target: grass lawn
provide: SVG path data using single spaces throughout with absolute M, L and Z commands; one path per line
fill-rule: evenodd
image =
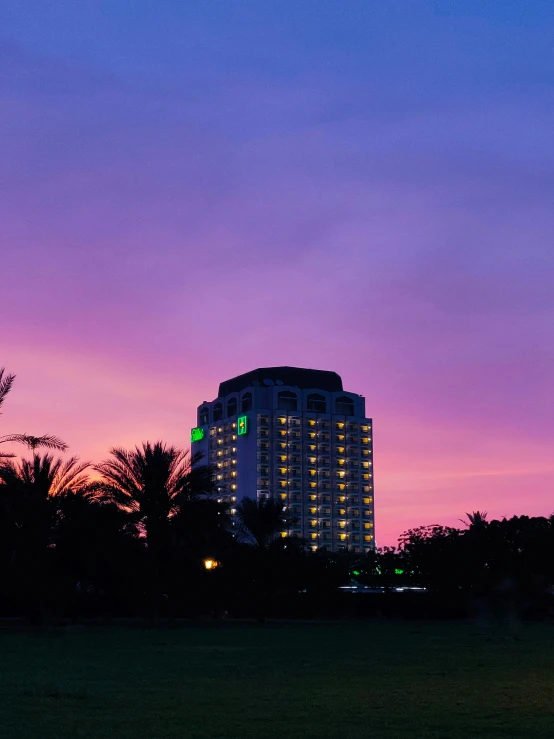
M 450 737 L 554 737 L 554 627 L 546 624 L 525 624 L 517 642 L 495 632 L 491 638 L 467 624 L 445 623 L 367 622 L 338 624 L 297 624 L 187 626 L 173 629 L 133 629 L 59 630 L 40 636 L 28 633 L 0 633 L 0 738 L 5 739 L 102 739 L 106 737 L 158 739 L 263 739 L 338 739 Z

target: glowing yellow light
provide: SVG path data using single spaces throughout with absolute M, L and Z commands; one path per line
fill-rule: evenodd
M 204 562 L 204 566 L 206 570 L 212 570 L 218 567 L 219 566 L 219 562 L 217 560 L 213 559 L 205 559 Z

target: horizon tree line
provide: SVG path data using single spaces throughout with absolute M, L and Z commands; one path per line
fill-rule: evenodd
M 74 457 L 55 458 L 53 452 L 65 452 L 68 446 L 56 436 L 20 433 L 0 436 L 0 443 L 20 443 L 31 452 L 31 458 L 17 459 L 13 453 L 0 453 L 0 615 L 24 615 L 38 624 L 48 615 L 138 615 L 151 617 L 226 613 L 229 604 L 262 620 L 283 601 L 297 604 L 293 608 L 302 610 L 302 599 L 323 610 L 336 598 L 339 586 L 372 587 L 391 593 L 397 585 L 426 587 L 426 592 L 464 604 L 499 592 L 545 604 L 554 581 L 554 518 L 521 516 L 490 522 L 485 511 L 466 512 L 463 529 L 438 525 L 417 527 L 401 534 L 397 547 L 387 547 L 362 555 L 351 552 L 309 551 L 302 540 L 280 537 L 290 520 L 281 500 L 241 500 L 232 521 L 228 506 L 217 499 L 213 472 L 200 456 L 161 442 L 144 442 L 132 449 L 112 448 L 104 461 L 94 464 Z M 0 413 L 16 377 L 0 368 Z M 223 565 L 207 573 L 205 562 Z M 100 479 L 91 479 L 90 472 L 97 472 Z

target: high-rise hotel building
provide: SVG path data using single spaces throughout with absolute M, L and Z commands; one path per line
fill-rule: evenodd
M 246 496 L 253 498 L 271 497 L 283 499 L 293 522 L 284 535 L 304 538 L 312 549 L 325 548 L 334 552 L 346 547 L 360 553 L 374 547 L 374 505 L 372 434 L 372 421 L 365 416 L 364 396 L 344 391 L 340 376 L 334 372 L 287 367 L 270 367 L 257 369 L 221 383 L 217 398 L 198 407 L 197 426 L 191 432 L 192 452 L 203 451 L 206 459 L 215 469 L 217 488 L 221 498 L 235 504 Z

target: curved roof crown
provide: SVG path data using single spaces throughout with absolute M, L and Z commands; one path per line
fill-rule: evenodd
M 330 392 L 343 391 L 342 378 L 336 373 L 331 371 L 289 367 L 275 367 L 259 368 L 220 383 L 218 397 L 223 397 L 231 393 L 239 392 L 250 386 L 268 386 L 279 385 L 292 386 L 301 389 L 319 389 Z

